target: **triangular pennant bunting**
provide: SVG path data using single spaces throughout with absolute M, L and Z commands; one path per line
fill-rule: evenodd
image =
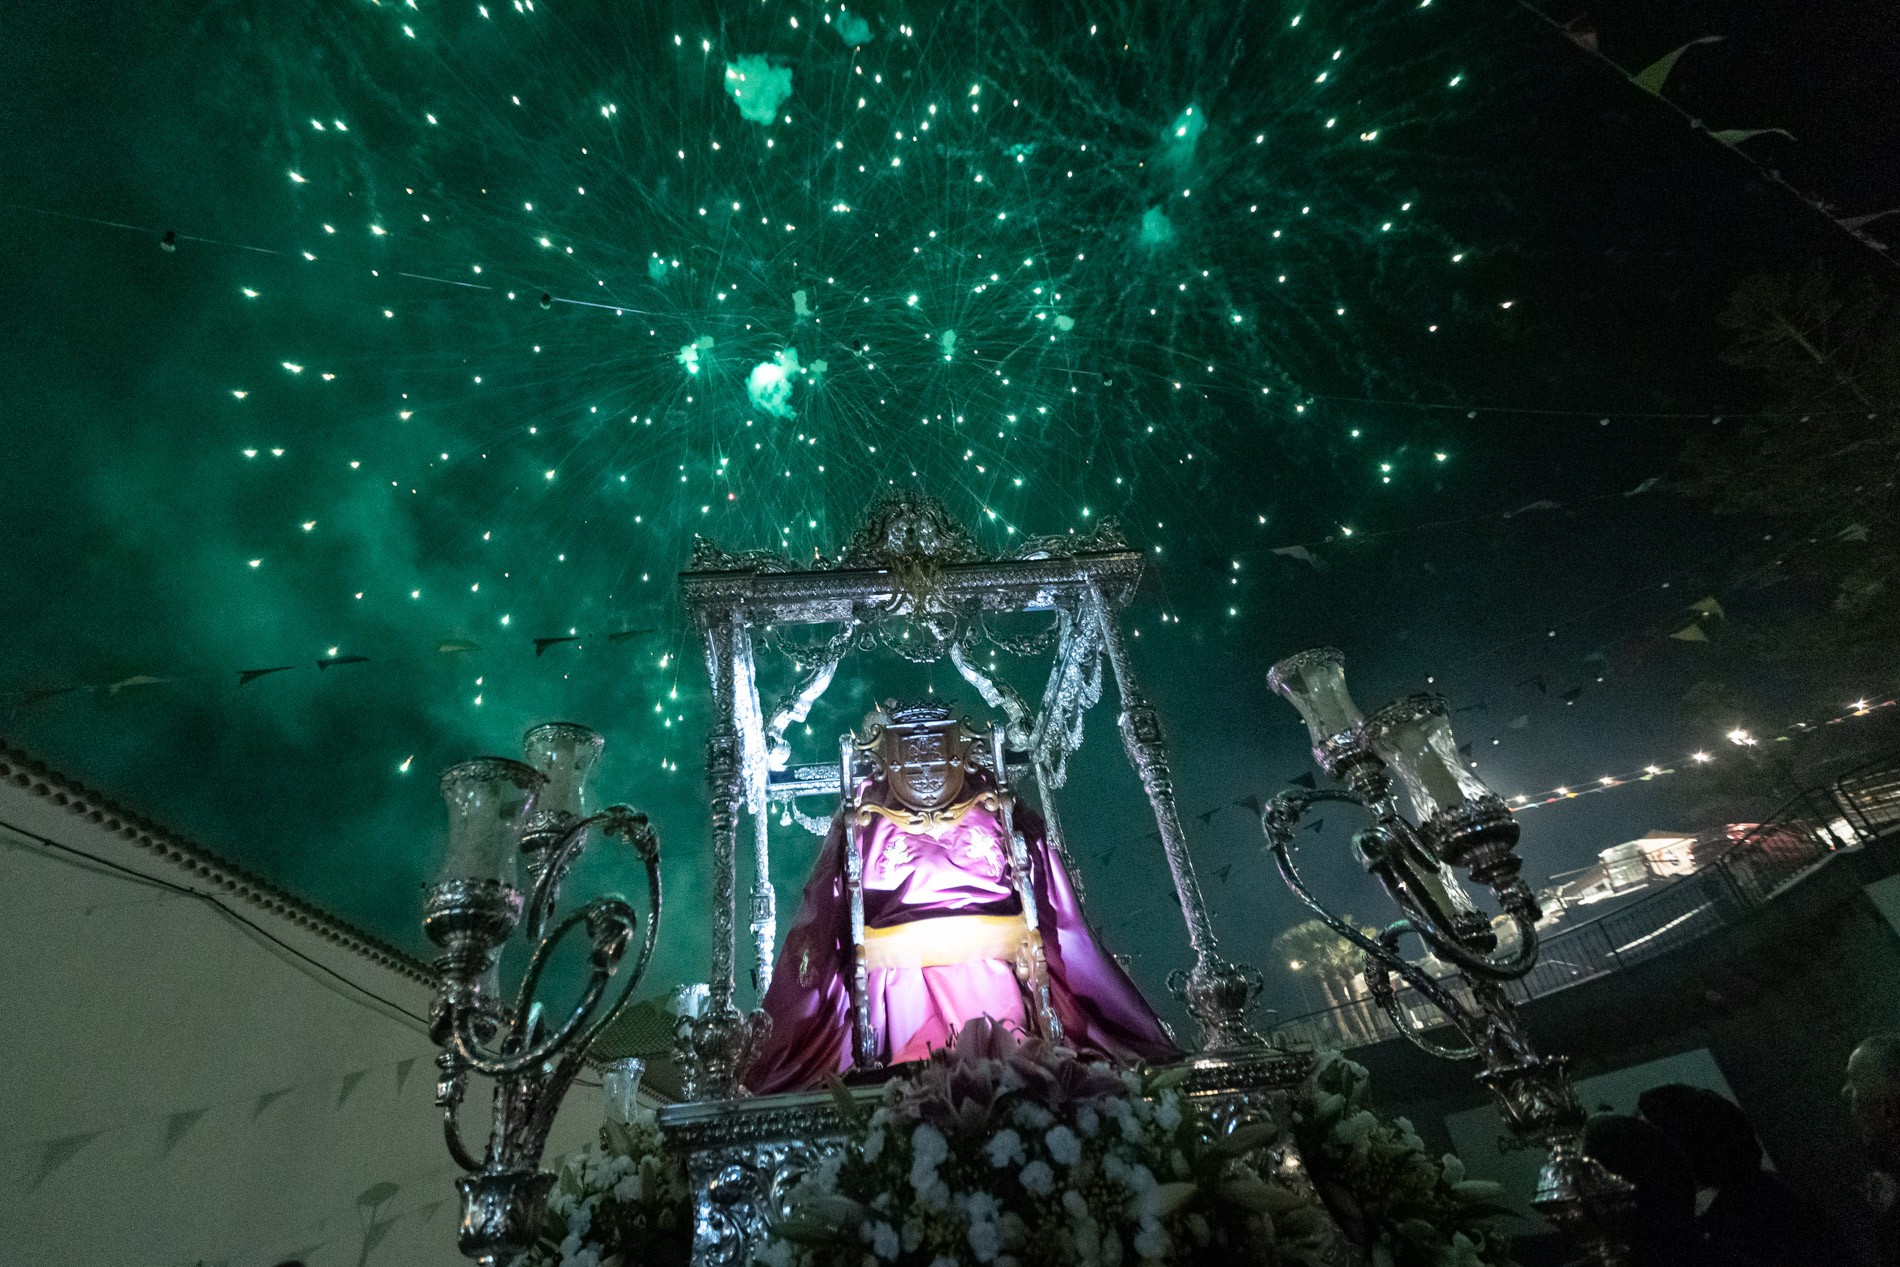
M 107 688 L 109 695 L 116 695 L 123 689 L 133 687 L 160 684 L 167 680 L 162 678 L 147 674 L 138 674 L 109 684 Z
M 1671 51 L 1646 68 L 1631 77 L 1631 81 L 1638 87 L 1658 96 L 1678 60 L 1688 49 L 1700 45 L 1719 42 L 1725 37 L 1712 35 L 1692 40 Z
M 211 1109 L 207 1107 L 173 1113 L 168 1117 L 162 1151 L 162 1155 L 168 1156 L 173 1150 Z
M 349 1073 L 342 1078 L 340 1091 L 335 1107 L 340 1108 L 350 1097 L 356 1088 L 367 1075 L 368 1070 Z
M 1770 133 L 1780 135 L 1790 140 L 1796 139 L 1790 132 L 1780 128 L 1760 128 L 1758 129 L 1728 129 L 1709 132 L 1712 138 L 1724 144 L 1732 147 L 1755 137 Z
M 49 1177 L 104 1132 L 99 1129 L 61 1137 L 44 1143 L 27 1185 L 27 1191 L 34 1191 Z

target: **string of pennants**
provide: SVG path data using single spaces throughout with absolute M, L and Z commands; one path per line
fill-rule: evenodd
M 471 638 L 450 637 L 439 640 L 431 652 L 374 656 L 341 653 L 339 648 L 324 657 L 300 663 L 264 664 L 210 671 L 141 672 L 98 682 L 21 687 L 11 691 L 0 691 L 0 701 L 11 701 L 16 708 L 39 705 L 61 697 L 82 694 L 103 694 L 114 698 L 125 691 L 183 682 L 235 677 L 238 688 L 280 674 L 314 669 L 320 673 L 355 665 L 413 663 L 432 656 L 475 653 L 488 649 Z M 1270 548 L 1270 553 L 1303 562 L 1323 571 L 1327 565 L 1312 549 L 1350 540 L 1369 541 L 1487 520 L 1508 521 L 1531 513 L 1562 509 L 1562 503 L 1541 499 L 1511 511 L 1487 513 L 1360 533 L 1348 527 L 1318 539 Z M 614 645 L 658 633 L 657 627 L 640 627 L 585 634 L 571 627 L 565 634 L 532 637 L 513 645 L 532 645 L 536 659 L 558 646 L 603 640 Z M 1578 504 L 1642 495 L 1663 486 L 1662 477 L 1650 477 L 1628 490 L 1579 500 Z
M 413 1056 L 336 1075 L 327 1075 L 301 1083 L 211 1102 L 195 1108 L 141 1115 L 135 1119 L 40 1141 L 38 1151 L 20 1178 L 23 1194 L 36 1191 L 58 1172 L 101 1142 L 138 1136 L 140 1148 L 151 1142 L 159 1160 L 169 1159 L 215 1112 L 235 1108 L 245 1126 L 255 1123 L 279 1103 L 297 1094 L 317 1096 L 331 1112 L 341 1112 L 374 1075 L 394 1074 L 394 1093 L 400 1097 L 421 1059 Z M 351 1251 L 366 1259 L 402 1219 L 416 1219 L 429 1224 L 449 1202 L 445 1177 L 454 1167 L 447 1162 L 426 1172 L 402 1175 L 407 1185 L 386 1180 L 368 1185 L 344 1207 L 314 1219 L 306 1226 L 310 1241 L 272 1257 L 303 1262 L 321 1248 L 341 1240 Z M 406 1190 L 429 1198 L 401 1210 L 391 1205 Z M 339 1218 L 344 1226 L 330 1231 Z
M 288 672 L 328 671 L 354 665 L 414 663 L 439 656 L 478 653 L 490 649 L 468 637 L 451 637 L 438 640 L 431 651 L 375 656 L 333 653 L 313 661 L 211 671 L 139 673 L 104 682 L 23 688 L 0 693 L 0 700 L 11 700 L 16 708 L 40 704 L 62 696 L 88 693 L 116 696 L 125 691 L 180 682 L 236 678 L 236 687 L 243 688 L 256 681 Z M 534 637 L 521 641 L 509 640 L 509 649 L 532 647 L 535 658 L 541 658 L 551 649 L 573 643 L 577 651 L 586 641 L 604 641 L 611 645 L 627 642 L 657 633 L 657 627 L 639 627 L 586 635 L 574 629 L 560 635 Z
M 1638 769 L 1557 786 L 1535 794 L 1516 794 L 1506 798 L 1514 813 L 1560 803 L 1711 766 L 1718 760 L 1711 751 L 1693 752 L 1686 766 L 1647 765 Z M 1748 746 L 1789 741 L 1794 737 L 1900 706 L 1900 693 L 1860 700 L 1840 714 L 1820 721 L 1798 721 L 1763 739 L 1751 736 Z M 1251 794 L 1191 815 L 1205 827 L 1218 815 L 1229 809 L 1244 809 L 1252 821 L 1258 821 L 1266 807 L 1260 796 Z M 1206 870 L 1218 884 L 1226 885 L 1236 865 L 1231 862 Z M 1107 866 L 1123 846 L 1117 844 L 1094 854 L 1095 863 Z M 1317 788 L 1317 779 L 1309 770 L 1291 779 L 1290 783 L 1308 789 Z M 1118 923 L 1134 922 L 1156 909 L 1151 905 L 1128 915 Z M 1305 822 L 1301 830 L 1315 833 L 1324 829 L 1324 817 Z M 1171 886 L 1162 886 L 1166 897 L 1178 910 L 1180 899 Z M 1141 839 L 1159 841 L 1159 831 L 1146 832 Z M 1472 744 L 1460 745 L 1461 754 L 1470 759 Z M 1139 951 L 1123 956 L 1130 961 L 1141 959 Z
M 255 1093 L 213 1101 L 197 1107 L 141 1116 L 142 1121 L 163 1120 L 157 1156 L 167 1159 L 213 1110 L 236 1106 L 248 1108 L 247 1122 L 255 1122 L 276 1103 L 296 1094 L 321 1089 L 332 1111 L 342 1110 L 373 1072 L 393 1071 L 396 1094 L 401 1094 L 420 1057 L 407 1057 L 400 1060 Z M 133 1122 L 119 1122 L 38 1142 L 38 1155 L 25 1172 L 23 1190 L 31 1193 L 102 1137 L 129 1135 Z
M 1572 667 L 1573 684 L 1557 690 L 1559 668 L 1540 671 L 1513 684 L 1517 689 L 1534 688 L 1538 699 L 1553 698 L 1566 707 L 1574 706 L 1590 687 L 1576 679 L 1591 678 L 1599 685 L 1611 675 L 1611 653 L 1616 651 L 1619 664 L 1638 659 L 1672 643 L 1709 644 L 1717 640 L 1728 613 L 1712 593 L 1663 616 L 1646 615 L 1628 632 L 1608 638 L 1580 658 L 1582 670 Z M 1790 550 L 1799 551 L 1831 541 L 1858 542 L 1868 539 L 1868 530 L 1858 507 L 1833 508 L 1807 531 L 1785 536 L 1770 558 L 1733 584 L 1746 585 L 1750 579 L 1786 566 Z M 1573 625 L 1631 601 L 1663 593 L 1690 577 L 1680 572 L 1664 580 L 1652 581 L 1533 630 L 1475 649 L 1444 668 L 1456 668 L 1488 657 L 1508 646 L 1556 639 L 1561 626 Z M 1654 779 L 1656 766 L 1594 778 L 1583 785 L 1592 791 Z M 1560 785 L 1536 796 L 1513 801 L 1517 806 L 1568 799 L 1582 790 L 1572 785 Z M 1559 503 L 1542 499 L 1496 517 L 1505 519 L 1563 509 Z M 1600 495 L 1584 501 L 1636 496 L 1662 486 L 1661 477 L 1650 477 L 1624 493 Z M 1507 729 L 1522 732 L 1531 727 L 1533 708 L 1512 715 Z M 1489 712 L 1495 700 L 1481 700 L 1454 708 L 1455 714 Z M 1476 516 L 1443 523 L 1465 523 L 1495 516 Z M 1472 759 L 1472 743 L 1460 745 L 1465 758 Z M 1502 738 L 1493 736 L 1489 744 L 1497 747 Z M 1389 534 L 1366 533 L 1367 539 Z
M 1639 70 L 1631 71 L 1602 53 L 1594 20 L 1587 13 L 1561 22 L 1528 0 L 1517 0 L 1518 6 L 1530 12 L 1586 54 L 1674 112 L 1691 130 L 1701 133 L 1750 165 L 1759 179 L 1778 188 L 1823 217 L 1886 264 L 1900 266 L 1882 242 L 1867 232 L 1868 226 L 1889 216 L 1900 215 L 1900 206 L 1845 217 L 1820 197 L 1797 189 L 1772 163 L 1741 147 L 1757 137 L 1776 136 L 1793 145 L 1799 139 L 1782 127 L 1714 128 L 1663 93 L 1677 62 L 1693 48 L 1723 43 L 1726 37 L 1712 34 L 1691 39 Z
M 1326 570 L 1328 561 L 1314 550 L 1319 547 L 1365 542 L 1443 528 L 1490 521 L 1507 522 L 1526 515 L 1564 509 L 1564 503 L 1540 498 L 1515 509 L 1461 516 L 1383 530 L 1363 531 L 1342 524 L 1337 531 L 1315 539 L 1268 548 L 1268 553 L 1308 565 L 1318 571 Z M 1662 476 L 1650 476 L 1628 490 L 1601 494 L 1575 500 L 1574 505 L 1586 505 L 1644 495 L 1665 487 Z

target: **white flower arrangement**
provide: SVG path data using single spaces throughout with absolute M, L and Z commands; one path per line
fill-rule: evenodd
M 1289 1134 L 1266 1121 L 1223 1133 L 1182 1093 L 1183 1071 L 1120 1071 L 976 1021 L 952 1046 L 888 1082 L 874 1112 L 841 1093 L 837 1101 L 853 1138 L 811 1172 L 792 1194 L 793 1211 L 751 1248 L 752 1262 L 762 1267 L 1315 1267 L 1333 1262 L 1340 1236 L 1364 1249 L 1373 1267 L 1509 1267 L 1496 1185 L 1468 1179 L 1457 1157 L 1432 1158 L 1405 1119 L 1384 1119 L 1369 1106 L 1367 1071 L 1341 1056 L 1325 1055 L 1295 1100 Z M 641 1110 L 629 1124 L 607 1123 L 600 1145 L 568 1159 L 551 1194 L 540 1241 L 514 1267 L 683 1267 L 689 1260 L 691 1198 L 681 1157 L 669 1148 L 652 1112 Z M 1296 1145 L 1311 1185 L 1282 1159 Z
M 686 1263 L 689 1255 L 691 1202 L 683 1162 L 667 1145 L 652 1110 L 636 1109 L 627 1123 L 609 1121 L 602 1126 L 600 1146 L 586 1148 L 566 1160 L 549 1196 L 539 1242 L 517 1260 L 514 1267 L 626 1267 L 649 1263 Z
M 842 1094 L 839 1105 L 858 1134 L 835 1165 L 817 1168 L 792 1195 L 793 1214 L 775 1224 L 753 1259 L 764 1267 L 1135 1267 L 1139 1264 L 1320 1264 L 1327 1222 L 1314 1199 L 1252 1164 L 1277 1142 L 1277 1127 L 1264 1123 L 1225 1133 L 1212 1129 L 1180 1095 L 1181 1070 L 1152 1075 L 1112 1069 L 979 1021 L 966 1028 L 951 1047 L 886 1085 L 883 1104 L 869 1116 Z
M 1461 1160 L 1451 1153 L 1435 1160 L 1406 1118 L 1383 1119 L 1369 1107 L 1369 1072 L 1335 1052 L 1322 1057 L 1296 1105 L 1294 1133 L 1311 1176 L 1348 1237 L 1366 1249 L 1374 1267 L 1507 1267 L 1512 1262 L 1509 1239 L 1500 1226 L 1511 1212 L 1498 1204 L 1502 1192 L 1497 1184 L 1468 1178 Z

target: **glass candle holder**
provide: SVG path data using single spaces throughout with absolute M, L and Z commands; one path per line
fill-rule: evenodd
M 588 782 L 604 748 L 604 738 L 591 728 L 570 722 L 552 722 L 532 727 L 524 736 L 524 760 L 545 778 L 546 784 L 537 799 L 537 810 L 541 817 L 554 817 L 564 814 L 579 818 L 590 812 Z
M 701 982 L 682 984 L 675 987 L 668 1001 L 668 1011 L 677 1018 L 696 1019 L 705 1014 L 709 1006 L 710 994 L 710 984 Z
M 453 765 L 442 775 L 441 788 L 449 813 L 449 845 L 442 872 L 443 880 L 493 880 L 509 886 L 514 882 L 519 837 L 534 809 L 537 794 L 546 780 L 528 764 L 506 758 L 485 757 Z
M 624 1057 L 607 1063 L 603 1069 L 604 1114 L 606 1120 L 624 1124 L 630 1122 L 639 1105 L 637 1094 L 644 1073 L 646 1061 L 638 1057 Z
M 1446 701 L 1438 695 L 1424 694 L 1407 697 L 1379 709 L 1363 723 L 1362 734 L 1380 759 L 1394 772 L 1406 790 L 1419 820 L 1426 823 L 1440 814 L 1492 796 L 1489 789 L 1461 759 L 1450 724 Z
M 1324 749 L 1329 741 L 1354 729 L 1363 720 L 1360 711 L 1349 695 L 1344 679 L 1343 654 L 1335 648 L 1321 647 L 1302 652 L 1277 662 L 1266 676 L 1269 686 L 1295 707 L 1307 725 L 1314 750 Z

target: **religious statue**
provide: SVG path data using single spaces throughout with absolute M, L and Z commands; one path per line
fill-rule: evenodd
M 864 736 L 843 738 L 842 803 L 819 854 L 762 1007 L 772 1022 L 771 1036 L 745 1078 L 752 1091 L 763 1094 L 814 1088 L 830 1075 L 860 1074 L 923 1059 L 977 1016 L 1083 1051 L 1123 1060 L 1168 1061 L 1181 1055 L 1167 1031 L 1119 964 L 1103 950 L 1085 923 L 1077 894 L 1059 856 L 1048 847 L 1042 818 L 1014 798 L 1000 731 L 974 732 L 936 703 L 890 704 L 867 717 Z

